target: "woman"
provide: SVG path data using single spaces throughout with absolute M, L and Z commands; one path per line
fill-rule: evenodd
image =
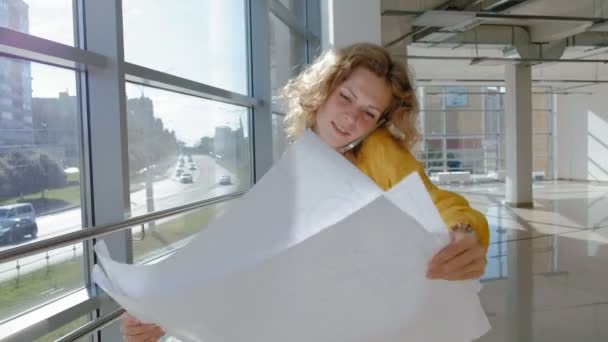
M 374 181 L 381 189 L 388 190 L 411 172 L 418 172 L 446 224 L 452 231 L 452 242 L 430 260 L 427 276 L 432 279 L 459 280 L 479 278 L 484 272 L 489 235 L 487 221 L 483 215 L 470 207 L 468 203 L 462 196 L 439 189 L 430 182 L 422 167 L 411 154 L 410 149 L 419 137 L 416 127 L 417 116 L 415 95 L 405 67 L 393 59 L 384 48 L 371 44 L 356 44 L 345 48 L 332 50 L 323 55 L 284 88 L 283 95 L 288 108 L 286 119 L 286 132 L 290 140 L 295 140 L 309 127 L 327 144 L 343 155 Z M 122 321 L 126 341 L 153 341 L 164 334 L 159 327 L 140 323 L 130 315 L 125 315 Z

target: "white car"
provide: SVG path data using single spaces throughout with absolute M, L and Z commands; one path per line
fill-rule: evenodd
M 193 179 L 191 174 L 189 173 L 183 173 L 180 177 L 180 182 L 185 184 L 188 183 L 193 183 Z

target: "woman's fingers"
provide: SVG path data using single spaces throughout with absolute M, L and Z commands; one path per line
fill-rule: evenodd
M 126 313 L 121 317 L 121 331 L 123 335 L 125 341 L 130 342 L 151 342 L 156 341 L 160 338 L 166 334 L 159 326 L 152 324 L 147 324 L 143 323 L 130 314 Z
M 430 268 L 434 268 L 438 266 L 442 265 L 447 261 L 453 258 L 466 251 L 469 247 L 470 242 L 465 239 L 462 240 L 454 241 L 449 244 L 449 245 L 445 247 L 433 257 L 430 264 Z
M 463 280 L 474 279 L 478 278 L 482 276 L 484 272 L 486 263 L 485 258 L 479 258 L 474 260 L 469 264 L 459 269 L 449 272 L 445 273 L 441 278 L 447 280 Z
M 151 324 L 143 324 L 139 326 L 132 326 L 124 330 L 123 329 L 123 334 L 129 336 L 142 336 L 157 334 L 162 332 L 161 328 L 155 325 Z
M 460 272 L 462 273 L 467 272 L 465 268 L 479 259 L 482 259 L 484 255 L 484 252 L 482 248 L 472 248 L 447 261 L 442 265 L 438 265 L 433 268 L 429 269 L 429 273 L 431 276 L 440 277 L 444 275 L 450 275 L 454 273 Z
M 452 241 L 449 245 L 445 247 L 434 256 L 429 264 L 429 269 L 433 269 L 443 265 L 444 264 L 459 255 L 474 247 L 479 246 L 477 239 L 473 234 L 468 234 L 456 233 L 452 235 Z
M 429 265 L 427 273 L 427 277 L 431 279 L 461 280 L 477 278 L 483 275 L 486 263 L 485 258 L 486 250 L 480 246 L 475 234 L 460 232 L 455 232 L 452 236 L 452 242 L 434 256 Z

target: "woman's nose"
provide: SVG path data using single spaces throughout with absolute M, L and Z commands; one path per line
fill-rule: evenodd
M 357 115 L 357 111 L 354 109 L 350 109 L 345 112 L 344 119 L 344 123 L 349 124 L 349 125 L 354 123 L 356 121 Z

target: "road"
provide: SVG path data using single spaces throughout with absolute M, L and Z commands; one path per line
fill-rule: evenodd
M 166 177 L 150 183 L 153 195 L 148 202 L 146 187 L 130 194 L 132 216 L 138 216 L 156 210 L 156 211 L 215 197 L 248 188 L 248 179 L 240 180 L 237 176 L 216 163 L 214 158 L 202 155 L 193 155 L 193 162 L 196 166 L 196 170 L 189 170 L 189 164 L 186 160 L 184 171 L 192 173 L 193 183 L 183 185 L 175 175 L 178 165 L 168 171 Z M 15 261 L 0 264 L 0 282 L 17 277 L 17 265 L 20 266 L 20 274 L 25 274 L 46 266 L 48 253 L 48 263 L 53 264 L 59 263 L 82 255 L 82 244 L 76 244 L 20 259 Z M 38 236 L 36 240 L 52 237 L 81 228 L 81 208 L 77 208 L 42 216 L 37 218 L 38 230 Z M 225 174 L 231 177 L 232 185 L 218 185 L 218 179 Z M 20 245 L 30 243 L 35 240 L 26 238 Z M 172 220 L 172 218 L 157 221 L 157 224 Z M 0 250 L 5 250 L 14 246 L 1 246 Z M 148 210 L 150 205 L 155 210 Z

